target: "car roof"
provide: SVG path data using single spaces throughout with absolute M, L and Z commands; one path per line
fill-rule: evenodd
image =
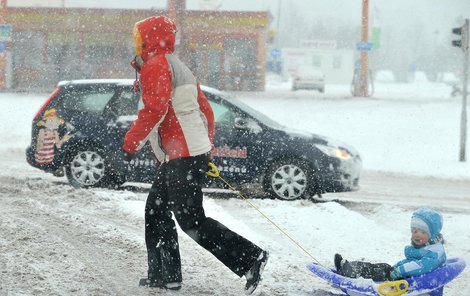
M 60 87 L 70 85 L 83 85 L 104 84 L 110 84 L 125 85 L 132 86 L 135 80 L 133 79 L 80 79 L 78 80 L 68 80 L 60 81 L 57 86 Z M 210 87 L 202 85 L 201 84 L 201 89 L 204 91 L 217 95 L 226 97 L 229 96 L 228 93 L 226 93 L 220 90 Z
M 57 86 L 59 87 L 69 85 L 80 85 L 105 84 L 112 84 L 129 85 L 129 86 L 133 85 L 134 80 L 130 79 L 82 79 L 78 80 L 70 80 L 60 81 Z

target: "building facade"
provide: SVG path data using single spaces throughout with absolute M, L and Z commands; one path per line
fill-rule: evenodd
M 160 10 L 96 9 L 74 8 L 42 8 L 8 7 L 6 21 L 12 28 L 11 42 L 7 47 L 9 61 L 5 72 L 12 82 L 7 87 L 19 90 L 42 89 L 51 89 L 61 80 L 107 78 L 133 78 L 135 74 L 129 64 L 130 60 L 134 57 L 131 34 L 133 26 L 137 21 L 150 16 L 162 14 L 167 15 L 167 11 Z M 180 31 L 177 37 L 177 54 L 191 69 L 203 84 L 226 90 L 264 90 L 265 42 L 268 20 L 267 12 L 221 12 L 185 11 L 177 15 L 177 24 Z
M 266 45 L 268 18 L 266 13 L 252 12 L 219 12 L 187 11 L 184 15 L 183 21 L 182 44 L 183 51 L 179 55 L 194 72 L 202 83 L 216 88 L 228 90 L 264 90 L 265 79 Z

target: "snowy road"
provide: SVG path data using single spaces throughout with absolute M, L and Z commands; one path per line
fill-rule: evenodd
M 160 293 L 137 287 L 137 279 L 145 274 L 146 251 L 143 236 L 143 207 L 146 193 L 100 189 L 86 190 L 73 189 L 62 179 L 56 180 L 46 176 L 30 178 L 19 171 L 18 177 L 0 177 L 1 222 L 0 235 L 0 295 L 155 295 Z M 342 235 L 346 246 L 337 240 L 337 250 L 330 248 L 335 241 L 329 232 L 354 232 L 341 224 L 351 218 L 363 216 L 356 225 L 366 231 L 380 219 L 384 211 L 392 211 L 403 219 L 395 225 L 389 227 L 403 230 L 406 226 L 408 214 L 419 205 L 440 203 L 446 216 L 458 213 L 464 215 L 458 219 L 469 221 L 470 211 L 463 192 L 468 192 L 469 185 L 458 181 L 439 179 L 428 180 L 414 177 L 366 172 L 362 180 L 364 189 L 354 193 L 330 194 L 324 196 L 324 200 L 338 200 L 340 204 L 332 202 L 314 204 L 304 201 L 288 202 L 256 199 L 252 201 L 311 252 L 323 264 L 331 264 L 330 258 L 335 251 L 346 253 L 350 245 L 347 235 Z M 308 257 L 242 200 L 206 198 L 207 214 L 219 219 L 232 228 L 270 250 L 272 256 L 259 295 L 336 295 L 335 291 L 313 276 L 303 267 Z M 180 230 L 180 241 L 183 264 L 184 286 L 178 295 L 240 295 L 244 285 L 243 280 L 239 279 L 193 242 Z M 389 250 L 382 250 L 381 255 L 366 255 L 373 260 L 379 260 L 381 256 L 399 257 L 402 243 L 392 242 Z M 461 277 L 453 287 L 468 287 L 468 275 Z M 470 254 L 467 248 L 459 246 L 459 254 L 470 261 Z M 464 234 L 463 241 L 451 244 L 449 250 L 470 239 L 469 234 Z M 349 256 L 366 256 L 355 249 Z M 379 247 L 384 238 L 372 236 Z M 396 240 L 407 239 L 399 230 Z M 336 215 L 340 215 L 344 222 L 334 221 Z M 450 292 L 446 295 L 463 295 L 458 293 Z M 310 229 L 301 229 L 306 223 Z
M 271 257 L 256 295 L 330 296 L 342 294 L 306 270 L 305 264 L 315 259 L 328 266 L 332 266 L 333 254 L 338 252 L 349 258 L 393 263 L 401 259 L 404 245 L 409 242 L 409 219 L 413 210 L 426 204 L 443 212 L 446 249 L 449 257 L 461 257 L 470 263 L 470 233 L 467 228 L 470 221 L 470 182 L 468 164 L 457 164 L 453 156 L 457 150 L 451 145 L 454 135 L 444 139 L 438 148 L 430 146 L 436 134 L 443 138 L 450 123 L 442 124 L 445 114 L 455 112 L 457 103 L 438 98 L 434 101 L 384 100 L 310 99 L 311 92 L 296 92 L 296 99 L 251 100 L 252 105 L 280 117 L 283 123 L 313 131 L 318 130 L 357 146 L 365 158 L 365 168 L 360 182 L 361 188 L 358 192 L 323 195 L 324 202 L 314 204 L 307 201 L 290 202 L 254 198 L 252 202 L 304 247 L 314 258 L 309 257 L 245 202 L 235 198 L 225 199 L 205 198 L 206 214 L 221 221 L 227 226 L 270 251 Z M 176 293 L 158 291 L 137 287 L 138 279 L 146 274 L 143 212 L 146 190 L 111 190 L 103 189 L 77 190 L 69 186 L 64 178 L 55 178 L 27 165 L 24 158 L 24 148 L 28 144 L 31 120 L 42 102 L 40 95 L 0 94 L 0 247 L 0 296 L 63 295 L 242 295 L 245 283 L 179 230 L 184 282 L 182 290 Z M 470 290 L 470 274 L 467 269 L 445 289 L 445 296 L 466 296 Z M 433 120 L 438 109 L 441 123 L 432 127 L 433 133 L 421 133 L 419 129 L 430 130 L 425 119 L 416 117 L 415 109 Z M 287 108 L 299 110 L 317 110 L 313 120 L 308 112 L 298 112 L 294 118 L 278 111 Z M 427 143 L 429 149 L 421 149 L 416 162 L 416 143 Z M 406 129 L 413 123 L 408 120 L 420 121 L 421 127 Z M 402 116 L 412 108 L 413 117 Z M 370 125 L 364 118 L 378 121 Z M 355 126 L 352 131 L 343 126 Z M 394 138 L 398 135 L 407 141 Z

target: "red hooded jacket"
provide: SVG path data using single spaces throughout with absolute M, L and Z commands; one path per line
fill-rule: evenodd
M 149 140 L 155 154 L 160 162 L 207 153 L 211 150 L 214 137 L 214 117 L 212 109 L 207 99 L 200 89 L 194 76 L 186 65 L 185 65 L 173 54 L 174 50 L 176 27 L 173 21 L 163 16 L 158 16 L 145 19 L 137 23 L 135 28 L 140 35 L 142 51 L 141 55 L 143 62 L 140 73 L 141 88 L 144 107 L 139 111 L 138 116 L 125 136 L 123 148 L 127 153 L 134 153 L 141 148 Z

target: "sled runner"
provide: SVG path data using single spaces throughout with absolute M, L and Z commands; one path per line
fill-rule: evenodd
M 328 282 L 333 286 L 340 289 L 348 295 L 355 296 L 361 295 L 372 296 L 388 296 L 411 295 L 420 295 L 439 296 L 443 295 L 443 290 L 444 286 L 458 276 L 462 272 L 466 265 L 465 260 L 458 258 L 447 259 L 445 264 L 434 271 L 418 276 L 395 281 L 383 282 L 375 282 L 370 279 L 358 278 L 350 278 L 339 275 L 334 269 L 327 268 L 312 262 L 307 265 L 307 268 L 315 274 Z

